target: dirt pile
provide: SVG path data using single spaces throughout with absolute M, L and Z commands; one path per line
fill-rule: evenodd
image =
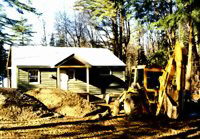
M 46 108 L 38 101 L 33 98 L 31 98 L 26 95 L 15 89 L 10 89 L 0 88 L 0 120 L 9 121 L 26 121 L 39 118 L 43 115 L 50 113 L 47 108 Z
M 66 116 L 79 117 L 83 117 L 87 114 L 95 110 L 97 110 L 96 109 L 95 105 L 91 104 L 90 102 L 85 99 L 84 99 L 77 94 L 76 93 L 68 92 L 58 89 L 50 89 L 45 88 L 41 89 L 37 89 L 31 90 L 25 93 L 27 94 L 34 97 L 43 103 L 47 108 L 56 112 L 62 115 Z

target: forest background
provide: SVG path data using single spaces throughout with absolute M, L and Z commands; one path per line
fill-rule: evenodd
M 176 43 L 179 42 L 184 50 L 185 56 L 185 65 L 187 65 L 186 78 L 190 81 L 194 74 L 199 74 L 200 36 L 200 3 L 196 0 L 75 0 L 73 16 L 65 11 L 58 11 L 55 17 L 54 23 L 55 31 L 51 33 L 50 38 L 48 38 L 46 32 L 47 28 L 45 22 L 43 22 L 42 30 L 41 45 L 45 46 L 49 45 L 53 47 L 79 47 L 102 48 L 107 48 L 113 51 L 114 54 L 126 63 L 126 78 L 128 84 L 131 71 L 130 72 L 131 66 L 144 64 L 148 67 L 157 67 L 164 68 L 168 60 L 174 49 Z M 4 46 L 7 45 L 11 46 L 18 45 L 24 46 L 29 45 L 33 45 L 32 37 L 35 32 L 33 28 L 34 25 L 30 24 L 28 19 L 24 16 L 27 12 L 39 16 L 43 14 L 33 7 L 31 0 L 3 0 L 0 4 L 0 74 L 2 77 L 6 77 L 6 66 L 7 54 Z M 21 17 L 19 20 L 8 16 L 5 9 L 8 7 L 14 9 Z M 188 90 L 191 87 L 186 85 Z

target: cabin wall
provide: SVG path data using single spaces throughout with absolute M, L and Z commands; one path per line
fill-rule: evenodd
M 40 73 L 40 80 L 39 84 L 33 84 L 29 83 L 29 72 L 27 72 L 31 69 L 23 68 L 19 68 L 18 71 L 18 88 L 26 89 L 39 88 L 56 88 L 57 86 L 57 78 L 56 69 L 39 69 Z M 123 90 L 123 86 L 120 85 L 116 83 L 113 83 L 109 77 L 111 76 L 110 73 L 108 75 L 104 74 L 100 74 L 96 71 L 95 67 L 94 69 L 90 69 L 90 81 L 89 90 L 91 94 L 111 93 L 121 93 Z M 74 70 L 75 74 L 74 78 L 68 80 L 68 90 L 73 91 L 71 92 L 82 93 L 87 92 L 86 73 L 86 69 L 61 69 L 67 72 Z M 111 72 L 113 76 L 117 77 L 123 81 L 124 77 L 124 75 L 122 71 L 113 71 Z
M 28 69 L 22 68 L 24 69 L 18 69 L 18 88 L 26 89 L 37 88 L 56 88 L 56 79 L 52 77 L 56 77 L 56 71 L 53 69 L 40 69 L 39 72 L 40 79 L 39 83 L 35 84 L 29 83 L 29 69 Z
M 112 71 L 112 75 L 113 75 L 119 78 L 124 81 L 125 81 L 125 72 L 123 71 Z
M 87 92 L 86 90 L 86 86 L 87 86 L 86 82 L 76 79 L 74 80 L 72 79 L 68 81 L 68 90 L 73 91 L 71 92 L 82 93 Z M 111 83 L 113 84 L 109 84 L 111 85 L 105 89 L 105 91 L 106 95 L 108 93 L 122 93 L 124 90 L 124 88 L 114 83 Z M 101 87 L 98 87 L 90 84 L 89 86 L 89 90 L 90 94 L 102 94 L 104 91 Z
M 29 83 L 28 82 L 28 71 L 24 69 L 18 69 L 18 83 L 21 82 Z
M 82 93 L 87 92 L 86 86 L 88 85 L 83 81 L 76 79 L 74 80 L 72 79 L 68 81 L 68 90 L 73 91 L 71 92 Z M 92 85 L 89 85 L 89 92 L 92 94 L 101 94 L 101 89 Z
M 56 72 L 55 70 L 51 70 L 45 69 L 47 70 L 41 70 L 41 81 L 39 85 L 39 87 L 44 88 L 42 87 L 51 88 L 56 88 L 57 87 Z
M 118 71 L 110 72 L 110 71 L 107 67 L 106 69 L 100 68 L 96 68 L 96 67 L 94 68 L 90 68 L 89 71 L 89 84 L 90 82 L 89 88 L 89 92 L 92 94 L 112 93 L 120 93 L 124 90 L 124 86 L 119 84 L 119 82 L 122 84 L 124 83 L 124 72 L 122 71 Z M 86 89 L 87 84 L 86 83 L 86 69 L 74 69 L 75 71 L 75 78 L 73 79 L 69 79 L 68 84 L 68 89 L 71 91 L 80 93 L 83 92 L 87 92 Z M 114 76 L 115 76 L 115 78 L 111 77 Z

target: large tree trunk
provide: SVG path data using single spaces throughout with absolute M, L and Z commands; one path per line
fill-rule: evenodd
M 126 64 L 127 57 L 126 56 L 129 43 L 130 39 L 130 25 L 129 21 L 125 20 L 124 21 L 124 25 L 125 23 L 124 28 L 125 32 L 124 35 L 125 33 L 124 38 L 124 44 L 123 53 L 124 51 L 123 56 L 123 60 Z
M 191 87 L 191 80 L 192 66 L 192 57 L 193 43 L 193 24 L 191 20 L 189 22 L 189 39 L 188 54 L 188 58 L 186 72 L 186 76 L 185 89 L 187 92 L 190 91 Z
M 193 38 L 192 39 L 192 43 L 194 44 L 193 48 L 192 52 L 193 50 L 194 60 L 198 66 L 199 64 L 199 56 L 197 46 L 198 48 L 198 42 L 195 41 L 195 33 L 193 30 L 192 34 Z M 198 32 L 197 32 L 197 37 L 200 33 Z M 199 31 L 200 31 L 200 30 L 199 29 Z
M 118 30 L 117 21 L 116 20 L 118 19 L 113 19 L 112 22 L 112 30 L 114 38 L 113 41 L 113 48 L 114 54 L 118 57 L 119 57 L 119 53 L 118 49 L 119 45 L 118 40 Z
M 122 54 L 123 56 L 122 52 L 123 48 L 123 40 L 124 26 L 124 18 L 121 12 L 120 14 L 120 18 L 119 16 L 120 20 L 120 27 L 119 28 L 120 32 L 118 33 L 120 33 L 119 44 L 119 57 L 122 61 L 123 59 Z
M 172 50 L 175 45 L 176 40 L 175 35 L 175 27 L 170 27 L 168 35 L 169 41 L 169 42 L 171 45 Z M 173 0 L 170 0 L 170 14 L 173 14 Z

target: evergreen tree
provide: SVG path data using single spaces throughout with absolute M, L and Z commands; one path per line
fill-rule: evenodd
M 3 46 L 3 41 L 0 41 L 0 76 L 5 77 L 6 75 L 6 64 L 7 56 L 6 51 Z
M 50 46 L 55 46 L 55 38 L 53 32 L 51 35 L 50 41 L 49 45 L 50 43 Z
M 13 44 L 12 40 L 13 36 L 13 35 L 8 32 L 6 32 L 6 29 L 9 29 L 13 27 L 14 25 L 19 23 L 20 21 L 10 18 L 6 15 L 5 10 L 4 12 L 5 5 L 3 5 L 3 3 L 1 4 L 0 5 L 0 40 L 4 42 L 3 43 L 9 44 Z M 19 14 L 24 14 L 24 11 L 28 11 L 38 15 L 40 14 L 36 12 L 36 9 L 30 6 L 30 3 L 26 4 L 21 2 L 18 0 L 3 0 L 4 3 L 4 4 L 8 4 L 6 6 L 14 8 Z
M 171 44 L 171 48 L 174 49 L 175 43 L 179 38 L 179 41 L 183 41 L 181 36 L 184 34 L 187 36 L 187 41 L 184 42 L 185 48 L 189 49 L 188 50 L 187 59 L 186 77 L 185 90 L 189 91 L 191 87 L 191 83 L 192 73 L 193 72 L 192 67 L 195 63 L 199 65 L 200 61 L 199 60 L 199 56 L 197 51 L 197 47 L 199 44 L 199 36 L 200 12 L 200 5 L 199 0 L 170 0 L 166 1 L 162 0 L 153 1 L 139 0 L 134 0 L 135 4 L 136 18 L 140 19 L 143 23 L 148 22 L 152 23 L 153 27 L 154 27 L 161 30 L 167 34 L 168 34 L 169 45 L 170 44 Z M 195 35 L 194 31 L 196 31 L 197 37 L 196 42 L 195 39 Z M 181 30 L 184 26 L 186 30 L 182 31 Z M 197 71 L 199 70 L 198 68 Z
M 12 45 L 13 43 L 12 39 L 14 36 L 7 31 L 5 31 L 11 29 L 14 25 L 19 23 L 20 21 L 13 19 L 8 17 L 5 12 L 3 3 L 0 3 L 0 75 L 6 76 L 5 68 L 6 66 L 6 58 L 7 58 L 5 49 L 4 49 L 3 45 L 6 44 Z M 6 6 L 14 8 L 19 14 L 23 14 L 25 10 L 39 15 L 40 14 L 36 12 L 36 9 L 28 5 L 31 3 L 27 4 L 23 3 L 18 0 L 3 0 L 4 4 L 8 4 Z
M 12 29 L 14 32 L 14 38 L 13 36 L 12 40 L 15 45 L 19 45 L 24 46 L 30 44 L 31 38 L 32 36 L 33 38 L 32 34 L 35 32 L 31 31 L 32 29 L 32 25 L 28 24 L 27 23 L 27 19 L 20 18 L 22 19 L 16 23 L 12 28 Z
M 65 38 L 64 40 L 64 35 L 60 35 L 57 41 L 56 42 L 56 46 L 59 47 L 66 47 Z

